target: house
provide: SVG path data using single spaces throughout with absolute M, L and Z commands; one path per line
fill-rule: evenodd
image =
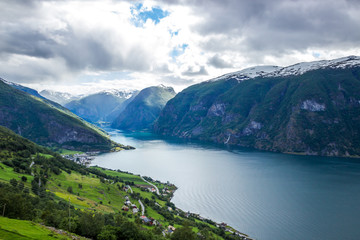
M 124 204 L 128 206 L 131 206 L 131 203 L 128 199 L 127 202 L 126 200 Z
M 122 208 L 122 210 L 127 211 L 130 209 L 128 207 L 124 205 Z
M 221 228 L 225 230 L 227 228 L 227 224 L 223 222 L 224 223 L 220 223 L 219 226 Z
M 149 224 L 152 225 L 152 220 L 143 215 L 143 216 L 140 217 L 140 218 L 145 224 Z
M 132 209 L 133 213 L 134 214 L 138 213 L 138 207 L 137 209 L 136 207 Z
M 171 235 L 176 229 L 176 228 L 170 225 L 169 225 L 167 229 L 162 232 L 164 237 L 167 235 Z

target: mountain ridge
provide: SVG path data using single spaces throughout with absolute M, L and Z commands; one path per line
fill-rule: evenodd
M 354 66 L 360 66 L 360 56 L 349 56 L 330 60 L 323 60 L 308 62 L 302 62 L 291 65 L 284 67 L 269 65 L 263 65 L 255 66 L 243 69 L 239 71 L 234 72 L 225 74 L 220 76 L 206 81 L 214 81 L 221 80 L 229 78 L 235 78 L 240 81 L 243 80 L 247 80 L 258 77 L 277 77 L 293 75 L 300 75 L 310 71 L 325 68 L 342 68 Z
M 60 147 L 69 149 L 88 150 L 109 151 L 114 147 L 118 145 L 110 140 L 105 132 L 86 122 L 73 114 L 65 108 L 58 104 L 43 98 L 39 98 L 21 90 L 16 89 L 12 86 L 0 81 L 0 125 L 4 126 L 12 130 L 18 134 L 39 144 L 52 147 Z
M 118 107 L 129 99 L 130 99 L 133 94 L 136 94 L 136 91 L 119 90 L 113 89 L 115 90 L 108 90 L 102 91 L 85 96 L 77 100 L 74 100 L 64 105 L 69 109 L 69 110 L 88 121 L 95 123 L 99 121 L 103 121 L 112 122 L 115 117 L 113 116 L 112 112 Z
M 288 152 L 300 154 L 332 156 L 360 156 L 360 141 L 357 136 L 360 132 L 357 122 L 360 118 L 360 98 L 357 94 L 360 90 L 360 57 L 347 57 L 337 61 L 329 61 L 315 69 L 311 68 L 307 71 L 290 74 L 272 75 L 260 76 L 253 78 L 249 81 L 238 81 L 238 75 L 228 75 L 216 81 L 206 81 L 189 87 L 185 89 L 167 103 L 154 125 L 154 130 L 157 134 L 174 136 L 182 138 L 191 138 L 225 144 L 236 145 L 278 152 Z
M 111 126 L 115 128 L 126 130 L 138 130 L 151 129 L 151 126 L 168 100 L 175 96 L 175 90 L 171 87 L 167 87 L 163 85 L 159 85 L 146 88 L 140 91 L 137 95 L 126 107 L 118 116 L 113 122 Z

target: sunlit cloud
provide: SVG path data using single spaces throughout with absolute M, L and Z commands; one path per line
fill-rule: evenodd
M 244 1 L 231 0 L 187 1 L 163 1 L 159 0 L 149 1 L 74 1 L 28 1 L 1 1 L 0 30 L 0 76 L 9 80 L 41 89 L 46 88 L 83 92 L 106 88 L 140 89 L 148 86 L 162 84 L 171 85 L 180 90 L 189 85 L 209 79 L 225 73 L 256 65 L 275 65 L 286 66 L 297 62 L 336 58 L 351 55 L 360 55 L 360 24 L 359 5 L 356 1 L 336 0 L 304 1 L 266 0 Z

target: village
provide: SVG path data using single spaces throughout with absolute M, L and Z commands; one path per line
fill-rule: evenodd
M 133 175 L 139 177 L 146 184 L 134 184 L 132 181 L 132 186 L 144 192 L 149 192 L 154 194 L 153 199 L 155 206 L 151 208 L 156 208 L 159 210 L 167 212 L 167 214 L 178 216 L 189 219 L 196 219 L 204 223 L 210 223 L 214 226 L 232 235 L 244 240 L 252 240 L 247 235 L 240 232 L 229 226 L 225 223 L 216 223 L 209 219 L 204 218 L 198 214 L 184 211 L 176 207 L 171 203 L 165 208 L 156 201 L 154 197 L 157 195 L 159 199 L 165 200 L 169 204 L 171 200 L 176 189 L 177 189 L 175 185 L 168 182 L 164 183 L 156 180 L 156 181 L 149 177 L 138 175 Z M 122 190 L 129 194 L 124 196 L 124 203 L 121 209 L 124 213 L 128 213 L 138 218 L 138 221 L 148 226 L 158 226 L 162 231 L 163 236 L 171 236 L 176 229 L 176 227 L 170 224 L 163 226 L 160 221 L 152 217 L 146 215 L 145 205 L 148 204 L 145 197 L 145 204 L 140 200 L 143 199 L 139 193 L 136 195 L 129 183 L 124 184 L 126 185 L 122 185 Z M 68 155 L 63 155 L 63 157 L 82 165 L 89 167 L 92 161 L 99 152 L 89 152 L 85 153 Z M 116 183 L 109 179 L 104 178 L 103 181 L 108 181 L 112 184 Z M 131 199 L 136 200 L 139 204 L 140 208 L 133 202 L 131 202 Z M 160 191 L 155 184 L 164 186 Z
M 189 212 L 185 212 L 178 208 L 173 209 L 170 205 L 167 209 L 170 213 L 173 213 L 178 216 L 181 215 L 187 218 L 194 218 L 204 222 L 208 222 L 212 220 L 210 220 L 203 217 L 198 214 Z M 140 198 L 138 201 L 142 209 L 141 208 L 141 213 L 139 218 L 143 224 L 150 226 L 163 226 L 157 220 L 151 217 L 147 217 L 144 213 L 145 213 L 145 207 Z M 234 229 L 226 224 L 227 223 L 221 222 L 223 223 L 215 223 L 215 226 L 219 228 L 244 240 L 252 240 L 248 236 Z M 126 194 L 124 204 L 121 209 L 126 212 L 131 212 L 135 215 L 140 212 L 139 208 L 135 204 L 131 202 L 129 197 Z M 168 236 L 172 234 L 176 229 L 173 225 L 168 225 L 162 232 L 163 236 Z M 175 190 L 171 190 L 165 186 L 161 192 L 161 196 L 163 196 L 171 198 Z M 155 194 L 159 191 L 155 185 L 151 187 L 142 185 L 136 187 L 140 187 L 144 190 Z M 127 192 L 133 193 L 131 186 L 127 185 L 122 189 Z M 155 202 L 155 206 L 162 207 L 159 203 Z M 144 179 L 146 182 L 150 183 Z
M 94 157 L 100 153 L 101 152 L 88 152 L 84 153 L 78 153 L 74 154 L 60 155 L 64 158 L 75 162 L 81 165 L 88 166 L 92 163 L 90 162 L 96 158 Z

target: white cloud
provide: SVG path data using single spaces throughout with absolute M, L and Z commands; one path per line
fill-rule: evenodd
M 266 64 L 286 66 L 301 61 L 336 58 L 348 55 L 360 55 L 360 31 L 359 5 L 354 1 L 339 0 L 299 1 L 276 0 L 272 1 L 259 0 L 249 1 L 225 0 L 193 1 L 181 0 L 163 1 L 159 0 L 143 1 L 91 1 L 37 1 L 20 1 L 0 2 L 0 7 L 3 11 L 0 17 L 0 70 L 3 77 L 11 81 L 30 84 L 39 88 L 48 87 L 68 88 L 79 92 L 102 88 L 118 87 L 125 88 L 141 88 L 162 83 L 175 86 L 177 91 L 187 86 L 228 72 L 255 65 Z M 165 15 L 154 21 L 149 14 L 145 19 L 138 14 L 150 12 L 154 7 Z

